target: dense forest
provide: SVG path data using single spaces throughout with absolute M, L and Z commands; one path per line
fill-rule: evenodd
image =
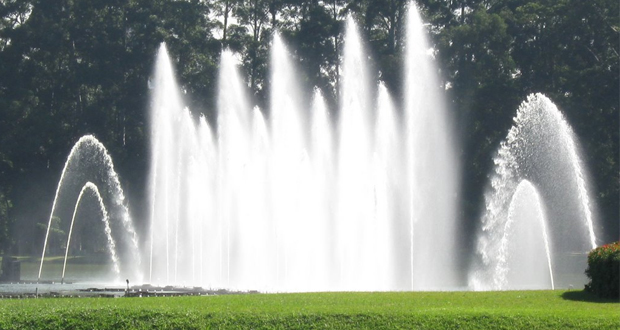
M 1 0 L 0 5 L 0 253 L 39 254 L 43 230 L 36 223 L 46 223 L 62 167 L 72 145 L 84 134 L 94 134 L 110 151 L 138 226 L 144 225 L 149 151 L 148 113 L 150 98 L 148 82 L 160 42 L 167 44 L 190 109 L 214 122 L 219 54 L 226 47 L 240 54 L 248 85 L 256 103 L 264 107 L 269 99 L 268 55 L 272 32 L 279 30 L 301 68 L 299 75 L 306 86 L 320 88 L 335 111 L 345 17 L 351 14 L 361 27 L 378 78 L 385 82 L 396 100 L 402 100 L 402 67 L 404 19 L 408 0 L 327 0 L 323 1 L 273 0 Z M 447 97 L 458 131 L 463 172 L 461 216 L 471 232 L 477 223 L 495 151 L 510 128 L 517 106 L 532 92 L 543 92 L 558 105 L 579 138 L 591 175 L 603 242 L 619 239 L 619 77 L 620 9 L 618 0 L 421 0 L 416 1 L 426 22 Z

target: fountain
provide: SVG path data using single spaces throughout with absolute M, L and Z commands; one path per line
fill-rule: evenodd
M 458 258 L 459 244 L 456 225 L 458 184 L 460 177 L 459 170 L 460 166 L 452 134 L 454 130 L 447 114 L 442 96 L 437 88 L 439 84 L 431 58 L 431 52 L 421 18 L 417 10 L 412 4 L 407 24 L 405 94 L 406 150 L 408 161 L 406 170 L 409 181 L 410 251 L 411 289 L 416 290 L 441 289 L 459 287 Z
M 104 224 L 104 232 L 105 232 L 108 244 L 108 249 L 112 260 L 114 272 L 118 277 L 120 271 L 118 257 L 116 251 L 116 244 L 113 237 L 112 237 L 108 213 L 106 209 L 100 193 L 96 185 L 91 182 L 87 182 L 82 188 L 77 199 L 71 222 L 66 244 L 65 253 L 62 271 L 61 283 L 64 283 L 66 267 L 71 240 L 76 217 L 82 198 L 87 191 L 91 191 L 97 199 L 98 205 L 102 213 L 102 220 Z
M 594 233 L 592 204 L 587 192 L 587 180 L 572 130 L 555 105 L 543 94 L 533 94 L 519 107 L 514 123 L 494 160 L 495 172 L 491 179 L 491 185 L 485 196 L 486 210 L 482 219 L 482 226 L 478 241 L 477 252 L 480 259 L 473 266 L 470 275 L 470 287 L 477 290 L 502 289 L 520 287 L 552 288 L 557 287 L 566 287 L 586 281 L 583 273 L 587 252 L 596 246 Z M 525 253 L 518 261 L 506 261 L 514 258 L 506 246 L 508 240 L 518 240 L 520 250 L 540 237 L 544 238 L 544 244 L 538 244 L 537 252 L 532 251 L 528 258 Z M 537 262 L 536 268 L 530 271 L 542 274 L 528 283 L 505 276 L 509 269 L 523 268 Z M 530 234 L 513 234 L 510 229 L 516 225 L 530 227 Z M 515 207 L 519 199 L 530 199 L 529 207 Z M 543 221 L 534 220 L 544 217 L 540 204 L 544 205 L 547 222 L 546 229 Z M 530 215 L 516 215 L 517 210 Z M 574 274 L 570 277 L 563 277 L 558 274 Z M 544 281 L 550 275 L 552 280 Z
M 404 99 L 395 103 L 383 82 L 373 82 L 363 42 L 353 18 L 347 18 L 338 109 L 330 112 L 320 90 L 315 89 L 311 100 L 305 100 L 295 64 L 281 36 L 274 34 L 271 49 L 270 98 L 266 110 L 253 105 L 238 69 L 238 59 L 229 49 L 221 52 L 216 119 L 213 123 L 185 108 L 165 44 L 159 48 L 154 77 L 148 82 L 152 92 L 150 122 L 149 233 L 143 245 L 146 262 L 141 266 L 137 240 L 116 172 L 106 149 L 92 135 L 83 136 L 72 149 L 62 173 L 53 204 L 43 250 L 45 255 L 50 226 L 60 200 L 70 201 L 74 211 L 65 253 L 65 266 L 73 225 L 83 193 L 90 191 L 97 196 L 116 273 L 141 282 L 141 269 L 147 272 L 144 280 L 157 285 L 180 285 L 269 292 L 321 291 L 453 290 L 468 287 L 475 290 L 548 289 L 575 284 L 571 274 L 585 270 L 584 253 L 596 246 L 593 222 L 593 206 L 588 195 L 587 178 L 572 131 L 554 104 L 542 94 L 530 95 L 517 111 L 514 123 L 497 154 L 478 237 L 475 259 L 466 280 L 462 270 L 458 224 L 459 162 L 452 134 L 454 130 L 442 97 L 432 55 L 417 8 L 412 3 L 408 12 L 405 48 Z
M 372 135 L 371 124 L 374 119 L 367 59 L 360 35 L 351 17 L 349 16 L 346 27 L 342 71 L 342 80 L 340 107 L 338 152 L 336 156 L 337 165 L 336 192 L 337 206 L 335 218 L 335 248 L 334 252 L 338 283 L 345 291 L 363 287 L 372 281 L 368 278 L 376 266 L 371 259 L 372 254 L 367 253 L 379 238 L 373 237 L 376 233 L 373 229 L 380 224 L 373 217 L 374 210 L 373 185 L 371 178 Z
M 499 256 L 496 264 L 488 270 L 493 272 L 492 285 L 489 289 L 508 290 L 539 289 L 553 289 L 554 285 L 551 254 L 546 219 L 539 195 L 535 187 L 528 180 L 522 180 L 517 186 L 510 202 L 506 220 L 497 252 Z
M 499 266 L 500 271 L 506 270 L 505 278 L 499 278 L 501 284 L 509 284 L 503 289 L 554 289 L 554 282 L 547 221 L 539 195 L 535 187 L 528 180 L 522 180 L 517 187 L 511 201 L 500 250 L 505 251 L 506 257 Z
M 102 199 L 108 202 L 107 210 L 111 211 L 110 218 L 116 220 L 105 223 L 110 225 L 110 230 L 116 238 L 120 270 L 121 275 L 129 275 L 133 278 L 140 279 L 140 259 L 137 236 L 125 202 L 125 197 L 111 158 L 104 146 L 93 135 L 86 135 L 79 139 L 72 149 L 66 161 L 58 184 L 48 222 L 37 280 L 41 280 L 42 273 L 53 216 L 59 216 L 60 220 L 70 218 L 66 211 L 67 207 L 58 209 L 59 203 L 70 203 L 77 200 L 78 204 L 84 189 L 90 189 L 98 193 L 101 191 L 95 187 L 104 187 Z M 75 213 L 76 203 L 72 203 L 70 209 Z M 69 246 L 70 235 L 67 239 L 67 250 Z M 112 255 L 117 254 L 111 250 Z M 102 194 L 97 194 L 100 198 Z M 74 197 L 79 192 L 78 196 Z
M 268 291 L 453 289 L 459 286 L 454 259 L 455 252 L 457 171 L 458 166 L 449 134 L 452 130 L 439 94 L 439 87 L 417 9 L 413 5 L 410 10 L 406 85 L 408 90 L 405 110 L 396 109 L 384 85 L 372 83 L 362 39 L 352 18 L 347 19 L 342 67 L 340 104 L 336 116 L 330 115 L 320 92 L 315 90 L 312 102 L 304 101 L 293 60 L 280 36 L 274 34 L 271 50 L 271 92 L 268 112 L 252 106 L 238 71 L 234 54 L 225 50 L 221 56 L 216 130 L 202 118 L 199 125 L 183 105 L 165 46 L 159 50 L 153 86 L 151 188 L 151 231 L 149 280 L 153 282 Z

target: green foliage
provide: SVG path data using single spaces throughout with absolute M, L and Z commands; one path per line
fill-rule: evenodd
M 0 254 L 4 254 L 10 248 L 12 241 L 10 230 L 13 222 L 10 214 L 12 206 L 11 200 L 8 200 L 4 192 L 0 188 Z
M 240 54 L 246 79 L 257 104 L 267 109 L 269 100 L 269 45 L 273 31 L 279 30 L 300 68 L 298 75 L 308 93 L 317 85 L 327 98 L 332 110 L 336 110 L 345 17 L 351 14 L 360 25 L 379 78 L 385 82 L 397 103 L 403 101 L 402 57 L 407 0 L 333 0 L 325 1 L 257 0 L 176 1 L 166 0 L 84 0 L 76 1 L 10 0 L 0 2 L 0 249 L 13 248 L 15 244 L 36 245 L 32 237 L 16 237 L 15 231 L 29 236 L 48 214 L 53 193 L 68 150 L 81 135 L 92 133 L 106 145 L 112 155 L 136 219 L 147 219 L 146 210 L 134 206 L 143 205 L 148 167 L 148 82 L 159 43 L 166 42 L 189 108 L 215 122 L 217 70 L 221 48 L 227 47 Z M 620 3 L 616 0 L 571 1 L 567 0 L 461 0 L 457 1 L 417 0 L 417 4 L 426 22 L 442 80 L 459 134 L 463 180 L 466 229 L 476 227 L 484 189 L 494 153 L 510 126 L 518 104 L 531 92 L 545 92 L 563 112 L 579 138 L 595 189 L 592 193 L 600 209 L 602 219 L 620 219 L 618 204 L 620 181 L 619 113 Z M 597 228 L 606 241 L 617 240 L 618 221 L 608 221 Z
M 61 328 L 84 329 L 194 329 L 217 328 L 254 329 L 393 329 L 397 328 L 440 329 L 521 329 L 527 328 L 544 329 L 617 329 L 620 321 L 617 317 L 618 303 L 600 303 L 565 300 L 560 291 L 514 291 L 510 292 L 452 292 L 336 293 L 270 294 L 191 297 L 149 298 L 126 298 L 114 299 L 100 298 L 5 300 L 0 305 L 0 329 L 54 329 Z
M 51 255 L 55 255 L 63 253 L 66 246 L 66 232 L 61 229 L 61 219 L 55 216 L 51 218 L 51 224 L 48 230 L 48 223 L 37 223 L 36 227 L 39 234 L 37 236 L 41 237 L 41 244 L 43 244 L 46 234 L 49 231 L 47 250 L 46 252 Z
M 620 296 L 620 242 L 614 242 L 616 243 L 606 244 L 591 251 L 588 256 L 588 267 L 585 272 L 591 282 L 585 286 L 586 291 L 592 292 L 603 298 L 611 298 L 618 299 Z
M 477 218 L 482 192 L 492 165 L 492 156 L 511 125 L 515 110 L 528 93 L 544 92 L 558 105 L 575 131 L 583 147 L 585 160 L 591 170 L 602 219 L 618 219 L 619 158 L 618 137 L 619 115 L 619 60 L 620 45 L 619 2 L 612 0 L 601 0 L 580 2 L 547 0 L 529 1 L 510 0 L 492 1 L 421 1 L 425 13 L 431 23 L 440 65 L 460 129 L 464 137 L 463 153 L 465 198 L 466 218 Z M 606 240 L 617 240 L 618 221 L 610 221 L 601 225 L 600 232 L 607 236 Z
M 403 78 L 401 69 L 404 62 L 402 58 L 405 37 L 404 32 L 406 28 L 406 14 L 408 1 L 402 0 L 375 0 L 371 1 L 363 0 L 351 1 L 348 7 L 350 11 L 358 21 L 370 47 L 369 50 L 376 62 L 380 72 L 379 78 L 384 82 L 395 95 L 401 95 Z

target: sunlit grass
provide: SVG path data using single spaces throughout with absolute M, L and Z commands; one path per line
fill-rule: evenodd
M 194 297 L 128 298 L 73 298 L 10 300 L 0 301 L 0 329 L 20 329 L 24 328 L 41 329 L 61 328 L 84 329 L 133 329 L 226 328 L 279 329 L 283 328 L 310 329 L 379 329 L 383 328 L 460 329 L 568 329 L 620 329 L 620 303 L 598 299 L 578 291 L 512 291 L 508 292 L 451 292 L 429 293 L 423 292 L 389 293 L 326 293 L 238 295 Z

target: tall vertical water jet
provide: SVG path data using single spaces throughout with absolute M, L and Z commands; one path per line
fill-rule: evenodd
M 168 219 L 177 219 L 179 210 L 178 197 L 181 193 L 179 185 L 179 178 L 181 174 L 178 161 L 178 142 L 184 131 L 174 128 L 182 119 L 183 107 L 181 99 L 165 44 L 162 44 L 159 49 L 154 73 L 150 122 L 151 130 L 151 157 L 150 182 L 150 200 L 151 204 L 149 281 L 160 280 L 171 281 L 171 265 L 174 265 L 174 224 Z M 165 278 L 153 278 L 153 273 L 161 275 L 165 274 Z M 159 266 L 165 271 L 160 271 Z
M 104 225 L 104 230 L 107 240 L 108 249 L 112 261 L 114 273 L 118 277 L 120 270 L 118 257 L 116 251 L 116 245 L 110 226 L 108 213 L 106 209 L 102 198 L 96 185 L 91 182 L 87 182 L 82 188 L 77 199 L 70 226 L 66 245 L 62 273 L 61 282 L 64 283 L 67 260 L 75 221 L 78 209 L 80 205 L 82 198 L 87 191 L 91 191 L 97 199 L 98 205 L 102 215 L 102 221 Z
M 405 51 L 406 57 L 405 70 L 405 98 L 406 150 L 408 162 L 409 198 L 410 259 L 406 261 L 401 258 L 399 264 L 410 264 L 410 289 L 416 290 L 425 289 L 455 288 L 460 284 L 458 278 L 457 212 L 458 173 L 459 163 L 455 153 L 454 141 L 451 135 L 453 131 L 440 90 L 436 67 L 431 56 L 432 50 L 429 45 L 421 18 L 415 4 L 411 3 L 408 12 Z
M 399 140 L 402 135 L 402 128 L 398 125 L 396 109 L 384 83 L 380 83 L 378 87 L 377 100 L 377 116 L 375 128 L 375 137 L 373 159 L 373 166 L 375 215 L 375 225 L 372 229 L 376 236 L 372 248 L 374 254 L 368 257 L 373 259 L 376 265 L 374 270 L 376 274 L 375 282 L 377 290 L 388 290 L 399 289 L 394 285 L 395 279 L 391 277 L 396 260 L 393 256 L 397 250 L 392 242 L 396 231 L 400 230 L 396 225 L 395 221 L 406 216 L 406 210 L 401 207 L 407 202 L 402 196 L 407 192 L 406 185 L 401 178 L 406 175 L 405 169 L 400 153 L 403 147 Z
M 213 279 L 209 282 L 203 283 L 202 281 L 209 275 L 218 274 L 219 270 L 217 261 L 219 248 L 217 237 L 212 233 L 218 233 L 217 210 L 217 168 L 218 156 L 216 146 L 216 142 L 211 128 L 205 117 L 201 115 L 199 123 L 198 137 L 198 143 L 200 147 L 200 157 L 194 169 L 197 172 L 201 173 L 202 179 L 198 181 L 194 182 L 195 189 L 199 191 L 198 195 L 190 195 L 194 200 L 190 201 L 190 205 L 197 205 L 193 216 L 195 227 L 191 230 L 196 240 L 195 244 L 198 250 L 194 255 L 195 264 L 197 267 L 195 278 L 191 283 L 198 283 L 212 287 L 214 283 Z M 209 239 L 205 239 L 205 233 L 211 233 Z
M 308 219 L 304 219 L 305 214 L 301 212 L 300 204 L 305 202 L 303 182 L 304 159 L 306 151 L 304 120 L 302 112 L 302 102 L 300 90 L 296 77 L 297 73 L 286 48 L 280 36 L 276 33 L 273 38 L 271 53 L 271 91 L 270 95 L 271 111 L 271 131 L 272 153 L 270 167 L 273 171 L 272 182 L 272 196 L 274 204 L 273 217 L 277 231 L 276 241 L 277 245 L 277 282 L 282 283 L 282 289 L 294 290 L 303 276 L 305 266 L 300 257 L 293 256 L 305 245 L 307 236 L 300 232 Z
M 172 255 L 174 262 L 171 266 L 174 272 L 173 283 L 191 283 L 197 272 L 195 265 L 191 262 L 199 252 L 196 244 L 202 239 L 193 233 L 201 228 L 204 220 L 203 215 L 208 210 L 204 207 L 210 202 L 202 199 L 209 195 L 204 191 L 208 188 L 209 181 L 207 175 L 209 168 L 199 138 L 203 135 L 199 132 L 201 128 L 200 124 L 195 122 L 193 116 L 186 107 L 182 113 L 177 127 L 181 133 L 177 138 L 177 144 L 175 157 L 177 166 L 175 179 L 178 191 L 175 197 L 176 211 L 174 221 L 174 254 Z
M 263 266 L 258 253 L 262 248 L 257 231 L 264 230 L 267 220 L 267 200 L 260 201 L 261 197 L 267 196 L 265 185 L 267 178 L 260 170 L 267 168 L 268 136 L 260 110 L 256 108 L 252 114 L 243 83 L 237 72 L 235 55 L 228 51 L 222 52 L 219 81 L 217 131 L 215 139 L 211 128 L 204 116 L 195 121 L 189 109 L 185 108 L 172 72 L 172 66 L 164 44 L 159 50 L 153 87 L 153 98 L 151 115 L 152 139 L 151 192 L 150 279 L 153 283 L 198 284 L 219 288 L 248 289 L 248 284 L 259 285 L 254 275 Z
M 109 203 L 110 217 L 118 220 L 111 223 L 111 230 L 117 238 L 120 264 L 122 274 L 140 281 L 142 277 L 140 269 L 140 258 L 137 235 L 125 201 L 125 196 L 111 158 L 106 148 L 93 135 L 85 135 L 78 140 L 71 150 L 63 168 L 57 188 L 51 210 L 45 237 L 38 275 L 38 281 L 41 278 L 52 220 L 58 212 L 57 208 L 59 200 L 66 200 L 75 201 L 72 197 L 74 192 L 76 196 L 78 191 L 87 181 L 97 181 L 99 186 L 104 188 L 104 199 Z M 64 218 L 64 213 L 59 218 Z
M 244 209 L 243 218 L 247 219 L 244 226 L 244 235 L 241 240 L 243 244 L 242 253 L 238 258 L 244 258 L 248 262 L 242 262 L 243 268 L 239 270 L 244 274 L 244 281 L 249 288 L 264 289 L 275 279 L 275 239 L 274 224 L 271 214 L 270 182 L 271 182 L 269 158 L 271 153 L 271 144 L 266 122 L 262 112 L 258 106 L 252 110 L 252 122 L 250 148 L 250 158 L 248 168 L 248 174 L 244 191 L 247 205 Z
M 586 253 L 595 246 L 596 238 L 594 231 L 592 204 L 588 193 L 586 172 L 580 157 L 574 134 L 558 109 L 548 98 L 541 94 L 532 94 L 521 104 L 514 119 L 514 124 L 494 159 L 495 167 L 488 190 L 485 195 L 485 212 L 482 218 L 482 225 L 477 244 L 477 250 L 479 259 L 470 272 L 470 286 L 476 289 L 489 287 L 498 288 L 490 284 L 497 282 L 496 278 L 501 275 L 494 271 L 494 265 L 503 257 L 498 252 L 510 208 L 510 203 L 520 181 L 526 179 L 536 185 L 545 208 L 548 221 L 548 233 L 551 241 L 550 250 L 553 278 L 556 287 L 565 287 L 586 282 L 582 272 L 585 267 Z
M 203 132 L 210 131 L 208 122 L 202 118 L 198 129 L 176 94 L 167 89 L 175 87 L 167 55 L 160 50 L 165 65 L 159 64 L 155 92 L 169 95 L 154 103 L 155 107 L 168 105 L 171 109 L 153 111 L 152 224 L 152 281 L 199 284 L 217 288 L 270 291 L 399 290 L 411 288 L 412 267 L 421 272 L 432 269 L 432 279 L 416 278 L 419 289 L 453 288 L 452 270 L 445 266 L 446 255 L 453 252 L 453 232 L 452 203 L 434 202 L 430 211 L 420 211 L 428 202 L 453 200 L 455 185 L 443 184 L 443 180 L 454 178 L 452 149 L 447 145 L 445 112 L 437 100 L 426 102 L 428 115 L 403 115 L 407 122 L 401 125 L 401 112 L 396 108 L 383 84 L 375 90 L 362 40 L 353 20 L 349 17 L 346 30 L 337 118 L 331 115 L 320 92 L 315 90 L 311 104 L 307 106 L 294 63 L 280 36 L 276 34 L 272 43 L 269 109 L 264 111 L 249 104 L 246 87 L 237 70 L 238 61 L 229 50 L 221 53 L 216 138 L 202 137 Z M 428 185 L 420 186 L 410 178 L 413 174 L 439 182 L 428 199 L 413 200 L 411 192 L 427 193 Z M 423 65 L 423 79 L 430 84 L 417 97 L 437 96 L 432 70 Z M 412 209 L 431 220 L 415 219 L 419 237 L 410 235 L 413 221 Z M 417 150 L 414 158 L 409 140 L 416 141 L 415 147 L 427 144 L 432 150 Z M 409 133 L 430 126 L 427 136 L 413 136 Z M 441 243 L 448 251 L 439 251 L 429 243 Z M 432 155 L 429 165 L 416 159 Z M 194 274 L 186 283 L 181 274 Z M 419 162 L 426 171 L 414 171 Z M 411 250 L 418 240 L 421 247 Z
M 315 89 L 313 95 L 311 119 L 310 145 L 309 149 L 313 172 L 311 180 L 313 183 L 310 194 L 310 218 L 315 224 L 315 242 L 311 244 L 314 250 L 313 257 L 313 276 L 312 286 L 308 290 L 334 290 L 337 278 L 333 271 L 336 267 L 334 252 L 336 244 L 335 239 L 335 205 L 336 194 L 335 189 L 336 185 L 335 181 L 336 177 L 334 129 L 324 97 L 319 89 Z
M 344 44 L 340 96 L 338 167 L 338 182 L 336 238 L 336 254 L 339 272 L 339 287 L 348 290 L 361 290 L 371 284 L 366 275 L 372 273 L 372 265 L 367 258 L 368 245 L 371 241 L 368 230 L 373 222 L 373 192 L 371 179 L 371 157 L 372 139 L 370 125 L 372 119 L 371 94 L 367 58 L 359 32 L 351 16 L 347 18 Z
M 241 224 L 241 216 L 240 211 L 244 205 L 241 193 L 243 192 L 246 175 L 246 166 L 249 161 L 250 154 L 251 110 L 246 94 L 246 90 L 237 70 L 237 61 L 233 53 L 227 50 L 221 54 L 218 92 L 218 148 L 219 152 L 218 175 L 219 235 L 218 239 L 221 243 L 219 263 L 220 267 L 220 276 L 219 285 L 226 287 L 238 288 L 240 280 L 234 276 L 243 276 L 230 268 L 235 266 L 233 262 L 241 263 L 243 260 L 231 260 L 231 250 L 236 251 L 238 242 L 236 234 Z

